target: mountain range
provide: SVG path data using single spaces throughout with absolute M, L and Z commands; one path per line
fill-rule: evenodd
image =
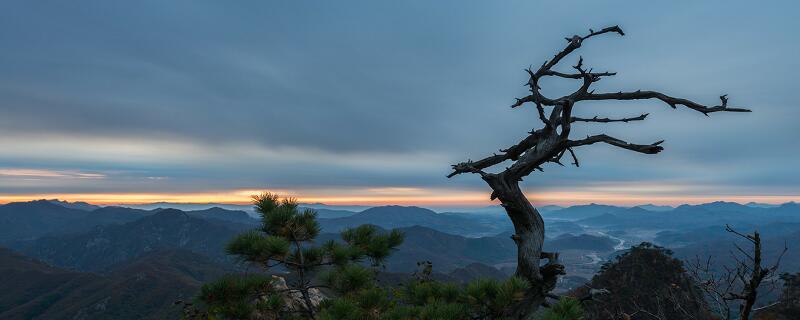
M 119 207 L 105 207 L 87 211 L 61 207 L 50 202 L 33 201 L 0 206 L 0 210 L 5 209 L 9 223 L 3 226 L 12 229 L 57 216 L 69 227 L 70 232 L 55 228 L 48 233 L 30 233 L 6 239 L 6 246 L 57 267 L 87 272 L 103 272 L 110 267 L 154 251 L 169 249 L 180 249 L 200 254 L 218 263 L 233 266 L 233 262 L 224 253 L 224 245 L 236 234 L 256 227 L 258 221 L 243 212 L 216 208 L 188 212 L 175 209 L 144 210 Z M 318 240 L 339 239 L 338 232 L 344 228 L 364 224 L 373 224 L 383 229 L 398 228 L 406 234 L 406 241 L 388 261 L 388 271 L 413 272 L 417 261 L 427 260 L 434 263 L 437 271 L 447 272 L 475 263 L 490 265 L 515 261 L 516 248 L 507 229 L 494 226 L 482 217 L 472 218 L 466 214 L 439 214 L 424 208 L 389 206 L 369 209 L 345 218 L 319 219 L 324 231 Z M 548 247 L 560 250 L 596 250 L 602 252 L 612 251 L 615 241 L 605 237 L 565 233 L 547 242 Z M 567 222 L 558 222 L 569 226 L 561 229 L 580 232 L 580 227 Z M 477 233 L 492 234 L 474 238 Z M 486 230 L 505 230 L 498 233 Z M 452 233 L 442 232 L 449 229 Z
M 173 303 L 181 299 L 191 299 L 202 283 L 215 279 L 229 271 L 201 256 L 181 249 L 151 252 L 111 270 L 105 274 L 86 273 L 56 268 L 0 247 L 0 282 L 3 288 L 0 292 L 0 318 L 5 319 L 158 319 L 179 318 L 180 310 Z
M 373 224 L 386 229 L 416 226 L 424 226 L 447 233 L 475 237 L 499 234 L 498 233 L 511 229 L 511 223 L 498 223 L 493 219 L 487 220 L 480 216 L 476 217 L 465 214 L 449 213 L 437 213 L 428 209 L 417 207 L 391 206 L 373 207 L 349 216 L 335 218 L 319 218 L 323 231 L 337 233 L 347 228 L 351 228 L 364 224 Z M 508 218 L 502 217 L 505 221 Z
M 201 283 L 227 271 L 241 270 L 242 266 L 224 254 L 224 244 L 238 233 L 258 227 L 259 223 L 251 211 L 226 209 L 221 207 L 192 207 L 185 211 L 159 206 L 147 209 L 72 203 L 54 200 L 41 200 L 0 205 L 0 244 L 17 252 L 0 249 L 0 283 L 5 295 L 0 294 L 0 318 L 52 318 L 57 314 L 76 319 L 139 318 L 141 310 L 149 310 L 155 315 L 169 317 L 177 311 L 167 304 L 179 297 L 189 298 Z M 790 244 L 800 243 L 800 208 L 796 203 L 771 206 L 759 204 L 743 205 L 724 201 L 698 205 L 621 207 L 595 204 L 569 207 L 549 207 L 541 211 L 546 223 L 545 249 L 560 252 L 570 274 L 561 285 L 571 288 L 578 287 L 619 249 L 647 240 L 674 249 L 676 257 L 687 260 L 697 255 L 715 255 L 721 264 L 730 263 L 729 254 L 736 240 L 723 229 L 726 223 L 744 232 L 760 229 L 765 240 L 765 259 L 774 259 L 787 242 L 790 248 L 782 263 L 786 270 L 800 270 L 800 252 Z M 438 212 L 418 207 L 384 206 L 354 211 L 317 205 L 322 232 L 318 240 L 339 239 L 338 231 L 363 224 L 373 224 L 382 229 L 399 228 L 405 235 L 405 241 L 387 261 L 384 278 L 405 280 L 421 261 L 431 261 L 437 278 L 460 282 L 479 277 L 502 277 L 511 273 L 516 262 L 516 247 L 510 237 L 513 229 L 507 217 L 495 207 L 488 207 L 478 212 Z M 122 302 L 130 295 L 143 295 L 132 299 L 129 307 Z M 16 296 L 7 292 L 26 292 Z
M 184 212 L 174 209 L 164 209 L 135 221 L 123 224 L 99 225 L 84 233 L 46 236 L 30 242 L 18 243 L 14 248 L 25 254 L 59 267 L 85 271 L 101 271 L 120 262 L 133 259 L 150 252 L 168 249 L 182 249 L 201 254 L 221 264 L 229 260 L 224 251 L 224 247 L 229 240 L 244 229 L 231 227 L 232 223 L 211 221 L 191 216 Z

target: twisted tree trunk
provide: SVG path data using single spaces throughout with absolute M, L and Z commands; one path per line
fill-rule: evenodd
M 514 226 L 515 233 L 512 238 L 518 246 L 517 265 L 516 275 L 532 280 L 540 279 L 539 265 L 544 239 L 544 223 L 539 213 L 530 203 L 524 195 L 516 181 L 509 181 L 502 175 L 488 175 L 484 178 L 497 196 Z
M 596 135 L 576 140 L 570 140 L 571 124 L 577 122 L 612 123 L 622 123 L 645 120 L 648 114 L 617 119 L 595 117 L 591 118 L 572 117 L 572 111 L 576 103 L 582 101 L 613 100 L 636 100 L 657 99 L 674 108 L 681 105 L 707 115 L 714 112 L 750 112 L 748 109 L 728 107 L 726 95 L 719 96 L 722 104 L 710 107 L 686 99 L 673 97 L 656 91 L 637 91 L 609 93 L 596 93 L 590 89 L 591 85 L 605 77 L 617 75 L 612 72 L 593 72 L 584 68 L 582 56 L 573 67 L 578 73 L 565 73 L 552 70 L 561 60 L 582 46 L 583 41 L 596 36 L 609 33 L 625 34 L 617 25 L 597 31 L 591 30 L 587 36 L 574 36 L 566 38 L 567 46 L 550 60 L 544 62 L 537 70 L 527 69 L 530 95 L 517 99 L 512 108 L 528 103 L 534 104 L 543 128 L 531 131 L 528 136 L 515 145 L 477 161 L 470 160 L 453 165 L 453 171 L 447 178 L 463 173 L 478 173 L 492 189 L 491 200 L 499 199 L 514 226 L 515 233 L 512 237 L 518 247 L 517 275 L 529 281 L 530 288 L 523 302 L 513 311 L 515 318 L 530 318 L 539 307 L 546 304 L 545 298 L 554 296 L 548 293 L 554 288 L 558 275 L 563 274 L 563 268 L 558 261 L 558 254 L 542 252 L 544 237 L 544 223 L 541 216 L 524 195 L 519 186 L 521 180 L 547 163 L 562 165 L 561 159 L 568 151 L 576 167 L 580 165 L 573 149 L 582 146 L 601 143 L 645 154 L 654 154 L 663 150 L 660 141 L 649 144 L 634 144 L 603 134 Z M 539 80 L 546 77 L 581 80 L 582 84 L 574 93 L 557 98 L 549 98 L 542 94 Z M 500 173 L 488 173 L 483 170 L 507 161 L 514 163 Z M 539 260 L 549 259 L 543 267 Z M 546 107 L 552 107 L 548 116 Z
M 513 224 L 515 233 L 511 237 L 517 245 L 517 264 L 516 275 L 528 280 L 531 285 L 524 300 L 512 312 L 515 318 L 528 318 L 544 303 L 548 293 L 554 288 L 558 275 L 563 274 L 563 266 L 559 265 L 556 254 L 543 253 L 544 235 L 545 228 L 543 219 L 539 213 L 531 204 L 521 190 L 517 180 L 509 181 L 506 174 L 487 174 L 483 178 L 493 190 L 493 195 L 497 196 Z M 540 268 L 540 260 L 545 257 L 549 259 L 548 264 Z

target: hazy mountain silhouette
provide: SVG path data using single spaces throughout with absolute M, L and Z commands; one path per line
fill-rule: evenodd
M 0 281 L 3 285 L 0 295 L 0 319 L 162 319 L 179 317 L 179 309 L 172 303 L 179 299 L 190 299 L 202 283 L 212 280 L 224 274 L 227 270 L 204 257 L 187 251 L 173 250 L 152 252 L 103 275 L 70 271 L 52 267 L 0 247 Z
M 186 211 L 189 216 L 206 219 L 211 219 L 256 226 L 260 222 L 248 214 L 247 212 L 238 210 L 229 210 L 218 207 L 213 207 L 211 208 L 202 210 Z M 163 209 L 166 210 L 173 210 L 171 209 Z
M 99 206 L 80 201 L 74 202 L 63 201 L 56 199 L 47 200 L 54 204 L 59 205 L 66 208 L 77 209 L 87 211 L 92 211 L 100 208 L 102 206 Z
M 586 205 L 578 205 L 565 208 L 558 210 L 543 212 L 542 215 L 546 218 L 559 219 L 576 220 L 589 218 L 616 211 L 625 208 L 614 206 L 595 204 Z
M 483 236 L 496 234 L 506 230 L 507 225 L 499 225 L 470 218 L 462 215 L 443 213 L 437 213 L 428 209 L 417 207 L 393 206 L 382 206 L 368 209 L 351 216 L 345 217 L 319 220 L 324 232 L 339 232 L 344 229 L 364 224 L 372 224 L 384 228 L 396 228 L 409 227 L 418 225 L 428 227 L 446 233 L 470 236 Z
M 122 212 L 110 207 L 96 209 L 95 211 L 89 211 L 64 207 L 47 200 L 40 200 L 36 201 L 12 203 L 0 206 L 0 243 L 8 243 L 13 241 L 34 239 L 49 234 L 55 235 L 82 232 L 98 225 L 130 222 L 142 216 L 134 213 L 134 209 L 120 208 Z
M 224 247 L 229 240 L 241 231 L 222 224 L 190 216 L 184 212 L 174 209 L 165 209 L 135 221 L 120 225 L 112 225 L 98 226 L 86 233 L 56 236 L 47 236 L 26 244 L 20 244 L 18 248 L 21 252 L 56 266 L 84 271 L 99 271 L 124 261 L 129 260 L 150 252 L 165 249 L 184 249 L 207 256 L 218 262 L 224 262 L 228 260 L 224 252 Z

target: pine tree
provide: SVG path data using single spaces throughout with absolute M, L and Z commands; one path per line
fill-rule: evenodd
M 280 199 L 275 194 L 265 193 L 254 197 L 254 205 L 263 218 L 260 229 L 243 233 L 233 239 L 227 246 L 227 253 L 235 256 L 243 262 L 260 267 L 267 272 L 280 266 L 290 273 L 286 279 L 259 273 L 229 275 L 202 287 L 196 307 L 189 304 L 184 305 L 185 318 L 218 319 L 323 319 L 327 320 L 430 319 L 510 319 L 530 288 L 528 281 L 516 276 L 502 281 L 491 279 L 479 279 L 463 285 L 432 280 L 432 265 L 420 262 L 421 271 L 411 280 L 399 287 L 380 286 L 375 278 L 385 260 L 403 241 L 403 234 L 395 230 L 384 232 L 371 225 L 364 225 L 342 231 L 340 243 L 332 240 L 315 247 L 314 240 L 321 232 L 314 210 L 300 210 L 294 199 Z M 582 310 L 565 298 L 546 312 L 544 320 L 582 320 Z M 327 296 L 320 295 L 318 288 L 325 288 Z
M 220 319 L 253 319 L 316 318 L 321 298 L 318 288 L 328 286 L 340 293 L 359 291 L 373 286 L 375 270 L 364 266 L 359 262 L 368 261 L 374 267 L 380 265 L 403 240 L 403 234 L 396 230 L 380 234 L 375 226 L 365 225 L 342 232 L 342 242 L 328 241 L 318 246 L 313 244 L 320 231 L 316 213 L 310 209 L 301 210 L 295 199 L 288 198 L 280 199 L 276 194 L 264 193 L 253 197 L 256 210 L 261 216 L 262 223 L 260 229 L 240 234 L 227 245 L 227 253 L 236 257 L 243 262 L 260 267 L 266 272 L 280 266 L 289 271 L 292 279 L 283 284 L 284 278 L 270 277 L 260 274 L 230 275 L 215 282 L 204 285 L 198 298 L 205 310 L 203 314 L 209 318 Z M 324 268 L 328 269 L 322 285 L 316 278 Z
M 584 320 L 584 312 L 579 300 L 571 297 L 562 297 L 558 302 L 545 311 L 541 319 L 542 320 Z

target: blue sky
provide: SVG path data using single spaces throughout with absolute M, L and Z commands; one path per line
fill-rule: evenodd
M 587 103 L 576 108 L 580 116 L 626 116 L 651 113 L 646 121 L 630 124 L 587 125 L 573 131 L 575 136 L 602 132 L 634 142 L 645 143 L 665 139 L 663 154 L 647 156 L 599 145 L 580 149 L 581 168 L 546 167 L 523 184 L 536 203 L 670 203 L 718 200 L 781 202 L 800 199 L 800 174 L 795 166 L 800 154 L 799 110 L 796 101 L 799 43 L 796 1 L 773 1 L 769 6 L 749 1 L 604 2 L 474 1 L 350 1 L 255 1 L 251 2 L 165 1 L 110 2 L 5 1 L 0 4 L 0 170 L 0 201 L 51 196 L 111 202 L 163 200 L 186 201 L 239 201 L 255 190 L 272 189 L 308 200 L 344 203 L 486 203 L 488 192 L 478 177 L 445 178 L 450 164 L 470 158 L 477 159 L 516 142 L 538 124 L 532 107 L 508 109 L 514 98 L 524 95 L 525 67 L 542 63 L 565 45 L 564 37 L 618 24 L 627 32 L 625 38 L 612 35 L 590 39 L 579 51 L 588 67 L 619 72 L 617 76 L 597 84 L 598 91 L 653 89 L 714 105 L 720 94 L 729 94 L 731 105 L 752 108 L 752 114 L 712 114 L 710 118 L 684 108 L 675 111 L 658 102 Z M 572 89 L 573 82 L 546 83 L 544 91 L 555 95 Z M 576 62 L 577 55 L 563 61 L 562 71 Z

